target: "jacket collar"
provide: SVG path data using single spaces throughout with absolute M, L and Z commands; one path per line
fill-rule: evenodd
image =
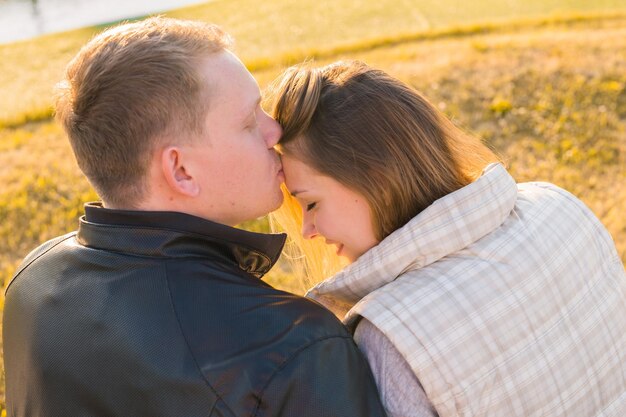
M 462 249 L 493 231 L 501 225 L 513 210 L 517 197 L 517 184 L 501 164 L 490 164 L 476 181 L 436 201 L 402 227 L 398 229 L 343 270 L 309 290 L 306 296 L 316 300 L 339 315 L 346 312 L 357 302 L 366 295 L 392 281 L 407 271 L 421 268 Z
M 286 239 L 285 234 L 268 234 L 256 233 L 234 228 L 187 214 L 177 212 L 120 210 L 104 208 L 101 203 L 87 203 L 85 207 L 85 216 L 80 218 L 77 240 L 84 246 L 140 256 L 161 257 L 178 257 L 219 258 L 236 264 L 243 270 L 259 278 L 269 271 L 278 259 Z

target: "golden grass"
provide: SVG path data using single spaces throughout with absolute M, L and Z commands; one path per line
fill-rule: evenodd
M 544 25 L 552 22 L 597 19 L 626 12 L 626 5 L 620 0 L 596 0 L 592 2 L 584 0 L 531 0 L 512 2 L 493 0 L 450 2 L 454 7 L 446 6 L 438 0 L 380 0 L 375 2 L 366 0 L 276 0 L 260 2 L 256 0 L 221 0 L 168 12 L 168 16 L 214 22 L 222 26 L 235 37 L 237 52 L 253 70 L 301 61 L 304 57 L 322 57 L 431 37 L 450 36 L 505 29 L 514 26 Z M 65 65 L 86 41 L 103 27 L 91 27 L 4 45 L 0 45 L 0 127 L 16 126 L 29 121 L 43 120 L 50 118 L 54 86 L 62 76 Z
M 249 57 L 249 62 L 260 63 L 253 73 L 263 87 L 275 78 L 286 64 L 316 49 L 319 64 L 345 58 L 361 59 L 415 86 L 461 126 L 484 139 L 506 159 L 511 172 L 519 181 L 538 180 L 553 182 L 571 191 L 591 207 L 614 237 L 621 259 L 626 262 L 626 148 L 626 17 L 619 13 L 516 21 L 518 25 L 482 25 L 429 32 L 414 32 L 412 36 L 395 34 L 345 43 L 294 46 L 294 52 L 276 52 L 275 60 Z M 41 85 L 56 80 L 60 69 L 93 30 L 89 29 L 66 36 L 54 35 L 41 40 L 0 47 L 2 58 L 10 50 L 14 60 L 25 50 L 34 55 L 34 71 L 13 69 L 20 88 L 8 87 L 13 105 L 3 96 L 0 100 L 0 121 L 13 126 L 0 129 L 0 258 L 0 279 L 6 280 L 22 257 L 42 241 L 75 228 L 83 203 L 96 197 L 76 166 L 66 139 L 59 127 L 36 108 L 49 108 L 49 97 L 41 92 L 48 88 Z M 301 293 L 301 287 L 284 265 L 278 265 L 266 279 L 281 288 Z M 245 225 L 256 230 L 267 230 L 267 221 L 261 220 Z M 0 59 L 0 71 L 6 70 L 7 63 Z M 4 91 L 8 82 L 2 81 L 0 91 Z M 17 98 L 22 96 L 27 104 L 19 104 Z M 274 26 L 269 26 L 258 31 L 272 31 Z M 46 51 L 51 51 L 51 60 L 46 59 Z M 279 4 L 296 4 L 285 0 Z

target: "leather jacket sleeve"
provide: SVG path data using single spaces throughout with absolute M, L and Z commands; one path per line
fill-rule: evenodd
M 288 359 L 268 384 L 256 415 L 260 417 L 280 416 L 319 417 L 367 417 L 386 416 L 369 366 L 351 337 L 338 336 L 319 340 L 305 347 Z

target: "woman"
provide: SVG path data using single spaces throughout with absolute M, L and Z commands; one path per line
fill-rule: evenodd
M 626 416 L 626 274 L 610 236 L 590 210 L 568 192 L 548 183 L 516 184 L 492 152 L 479 141 L 460 132 L 421 95 L 389 75 L 358 62 L 341 62 L 321 68 L 297 67 L 287 71 L 276 88 L 274 115 L 285 131 L 279 144 L 288 190 L 302 210 L 300 217 L 288 201 L 277 217 L 294 239 L 300 226 L 303 239 L 319 238 L 351 264 L 309 291 L 308 296 L 331 308 L 354 332 L 355 340 L 368 358 L 385 405 L 391 416 Z M 329 262 L 307 257 L 307 269 Z

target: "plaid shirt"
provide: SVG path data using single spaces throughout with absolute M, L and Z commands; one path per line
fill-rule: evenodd
M 610 235 L 589 209 L 580 201 L 566 191 L 547 183 L 516 183 L 501 165 L 489 165 L 477 181 L 440 199 L 339 273 L 310 290 L 308 296 L 321 302 L 353 326 L 360 315 L 367 318 L 390 339 L 415 373 L 440 417 L 455 416 L 626 416 L 626 275 Z

